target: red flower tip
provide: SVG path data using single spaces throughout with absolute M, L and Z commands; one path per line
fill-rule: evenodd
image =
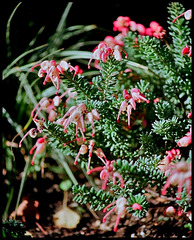
M 132 209 L 135 210 L 142 210 L 142 206 L 137 203 L 135 203 L 132 205 Z

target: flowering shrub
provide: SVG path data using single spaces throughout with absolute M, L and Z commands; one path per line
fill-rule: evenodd
M 30 155 L 36 149 L 31 161 L 32 165 L 37 156 L 53 149 L 58 149 L 65 155 L 70 155 L 73 159 L 72 163 L 76 166 L 80 165 L 89 177 L 98 176 L 96 172 L 100 172 L 100 185 L 92 188 L 75 184 L 72 189 L 74 200 L 81 204 L 89 203 L 94 210 L 108 211 L 104 217 L 103 223 L 114 211 L 117 215 L 114 230 L 116 232 L 120 219 L 126 216 L 129 212 L 138 217 L 143 217 L 148 210 L 149 206 L 146 196 L 146 189 L 154 188 L 162 198 L 164 196 L 175 201 L 164 213 L 168 216 L 174 216 L 177 208 L 186 213 L 190 207 L 191 197 L 191 110 L 191 45 L 190 30 L 188 25 L 191 12 L 186 11 L 180 3 L 171 3 L 168 8 L 169 14 L 169 32 L 153 20 L 148 28 L 141 24 L 131 20 L 128 16 L 119 16 L 113 23 L 113 31 L 118 32 L 116 36 L 108 36 L 93 50 L 88 61 L 88 69 L 96 68 L 100 73 L 88 80 L 78 65 L 73 66 L 63 58 L 58 62 L 52 59 L 45 60 L 34 64 L 30 71 L 31 76 L 43 79 L 43 85 L 49 86 L 54 85 L 56 92 L 52 97 L 42 96 L 35 107 L 31 111 L 31 117 L 36 126 L 27 131 L 20 142 L 19 148 L 27 137 L 38 138 L 35 144 L 30 151 Z

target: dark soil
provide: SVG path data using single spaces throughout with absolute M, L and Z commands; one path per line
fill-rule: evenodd
M 125 218 L 121 219 L 116 234 L 113 230 L 115 221 L 117 216 L 113 214 L 111 216 L 106 223 L 102 223 L 103 213 L 99 211 L 96 217 L 93 216 L 91 211 L 89 211 L 86 205 L 80 206 L 76 203 L 72 201 L 73 197 L 70 191 L 68 197 L 68 206 L 82 215 L 81 220 L 75 229 L 70 230 L 63 228 L 59 228 L 54 225 L 53 218 L 53 214 L 62 206 L 63 198 L 63 193 L 59 188 L 59 184 L 64 176 L 47 171 L 45 170 L 44 176 L 38 176 L 41 174 L 37 174 L 37 178 L 35 181 L 30 175 L 27 179 L 22 199 L 28 199 L 29 203 L 35 200 L 39 202 L 39 206 L 33 209 L 33 215 L 32 210 L 24 212 L 25 218 L 18 217 L 19 220 L 24 220 L 25 230 L 34 238 L 68 238 L 73 239 L 78 237 L 83 239 L 104 238 L 117 238 L 121 239 L 140 238 L 191 238 L 191 234 L 188 229 L 183 226 L 188 222 L 188 217 L 185 215 L 168 218 L 165 219 L 163 213 L 169 202 L 168 200 L 158 197 L 151 197 L 149 201 L 150 205 L 149 210 L 144 218 L 139 219 L 128 213 Z M 35 213 L 39 213 L 40 219 L 35 219 Z M 84 181 L 83 177 L 80 181 Z

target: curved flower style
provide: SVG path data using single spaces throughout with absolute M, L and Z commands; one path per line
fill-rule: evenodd
M 127 202 L 126 198 L 122 197 L 119 198 L 115 201 L 105 207 L 103 211 L 105 213 L 109 207 L 110 207 L 115 204 L 115 205 L 103 218 L 103 223 L 106 222 L 106 218 L 114 211 L 116 212 L 118 216 L 117 217 L 114 227 L 114 232 L 117 232 L 117 228 L 120 218 L 121 218 L 125 217 L 126 213 L 126 206 Z
M 55 107 L 53 103 L 53 100 L 49 98 L 45 97 L 43 98 L 42 98 L 34 108 L 31 113 L 31 117 L 35 118 L 33 119 L 35 120 L 40 112 L 41 110 L 45 110 L 50 114 L 51 112 L 51 114 L 48 119 L 51 120 L 52 111 L 56 112 L 54 111 L 55 109 Z M 37 109 L 37 111 L 34 117 L 34 114 Z M 39 110 L 38 108 L 39 106 Z
M 92 154 L 95 142 L 94 140 L 91 140 L 90 139 L 88 147 L 86 144 L 83 144 L 84 140 L 83 138 L 80 138 L 79 141 L 77 141 L 80 146 L 81 143 L 81 146 L 74 162 L 74 165 L 77 165 L 77 161 L 81 153 L 82 155 L 86 154 L 89 150 L 88 160 L 88 164 L 87 168 L 88 172 L 90 170 L 90 166 Z M 98 157 L 103 161 L 105 161 L 101 158 L 102 152 L 101 154 L 99 147 L 95 152 Z M 77 140 L 75 139 L 69 142 L 75 141 Z M 65 146 L 68 144 L 66 143 L 63 145 Z
M 36 150 L 31 161 L 31 165 L 34 165 L 34 161 L 38 153 L 39 154 L 40 154 L 44 152 L 46 147 L 47 141 L 44 139 L 47 137 L 41 137 L 43 138 L 38 138 L 35 145 L 31 148 L 30 152 L 31 156 L 33 152 L 36 147 Z
M 131 95 L 130 95 L 125 88 L 123 91 L 123 95 L 125 99 L 121 104 L 117 118 L 117 123 L 119 123 L 119 120 L 121 113 L 122 112 L 127 110 L 128 120 L 128 126 L 129 130 L 131 128 L 130 123 L 130 118 L 132 111 L 132 109 L 136 110 L 136 102 L 139 103 L 145 101 L 147 103 L 151 102 L 150 101 L 146 99 L 145 95 L 141 94 L 139 89 L 135 88 L 132 88 L 130 92 L 131 92 Z
M 24 139 L 29 135 L 33 138 L 35 138 L 37 136 L 38 132 L 39 132 L 37 128 L 31 128 L 23 137 L 19 143 L 19 147 L 21 147 L 21 145 Z
M 192 17 L 192 10 L 190 9 L 184 12 L 178 16 L 173 20 L 173 24 L 179 17 L 180 19 L 181 15 L 182 17 L 183 15 L 186 20 L 190 20 Z
M 52 122 L 57 118 L 57 111 L 56 107 L 59 106 L 60 103 L 62 98 L 67 94 L 70 96 L 66 99 L 66 103 L 76 94 L 75 92 L 71 93 L 72 87 L 71 89 L 67 89 L 61 96 L 55 96 L 52 100 L 51 98 L 43 97 L 34 108 L 31 113 L 31 117 L 33 117 L 33 120 L 36 120 L 38 115 L 41 111 L 41 110 L 45 110 L 49 115 L 48 116 L 48 120 Z M 36 115 L 35 113 L 36 110 Z
M 163 195 L 167 194 L 166 193 L 167 188 L 171 185 L 175 186 L 178 185 L 177 192 L 177 200 L 180 200 L 181 198 L 181 194 L 184 183 L 185 184 L 187 192 L 187 193 L 190 197 L 191 185 L 191 163 L 192 162 L 188 163 L 185 161 L 181 161 L 171 166 L 171 170 L 169 170 L 169 174 L 170 173 L 165 185 L 164 186 L 161 193 Z
M 88 149 L 87 145 L 83 144 L 82 144 L 78 153 L 74 162 L 74 165 L 77 165 L 77 161 L 81 153 L 83 155 L 87 153 L 88 151 Z
M 107 183 L 110 176 L 113 180 L 113 184 L 115 185 L 117 183 L 116 178 L 118 178 L 119 179 L 121 184 L 121 188 L 124 188 L 124 181 L 121 175 L 116 171 L 115 171 L 113 166 L 114 160 L 113 161 L 107 160 L 102 150 L 101 149 L 97 149 L 96 153 L 97 155 L 102 161 L 105 165 L 106 166 L 102 166 L 94 168 L 88 171 L 88 175 L 92 173 L 93 172 L 97 171 L 101 171 L 100 174 L 100 179 L 104 180 L 102 186 L 102 190 L 105 190 L 106 188 Z M 103 158 L 102 160 L 102 155 L 105 159 L 105 162 Z
M 39 119 L 33 119 L 34 123 L 36 124 L 37 128 L 31 128 L 22 138 L 19 143 L 19 147 L 21 147 L 21 145 L 24 139 L 29 135 L 30 135 L 30 137 L 34 138 L 38 135 L 37 134 L 42 132 L 44 126 L 43 125 L 45 121 L 42 117 L 41 119 L 37 120 Z
M 87 119 L 85 119 L 86 123 L 91 123 L 92 125 L 92 136 L 93 138 L 95 134 L 94 121 L 95 120 L 99 120 L 100 118 L 99 114 L 96 109 L 94 109 L 90 112 L 87 112 L 86 104 L 82 103 L 76 106 L 72 106 L 65 114 L 62 118 L 57 120 L 56 122 L 57 124 L 61 124 L 63 126 L 65 134 L 67 132 L 67 128 L 69 124 L 74 123 L 76 126 L 76 139 L 79 140 L 78 135 L 78 131 L 79 129 L 81 133 L 84 140 L 82 141 L 86 141 L 86 139 L 84 135 L 84 133 L 86 130 L 85 126 L 84 117 Z M 67 117 L 69 118 L 66 118 Z
M 52 82 L 55 87 L 57 90 L 56 94 L 58 94 L 59 90 L 60 78 L 60 74 L 63 74 L 63 72 L 68 70 L 69 69 L 74 70 L 77 74 L 77 69 L 76 69 L 65 61 L 64 60 L 62 61 L 58 64 L 53 60 L 50 61 L 46 60 L 41 63 L 37 64 L 31 68 L 31 72 L 32 72 L 34 68 L 40 66 L 39 73 L 38 71 L 38 75 L 41 79 L 41 77 L 45 77 L 43 84 L 44 85 L 46 85 L 47 82 Z

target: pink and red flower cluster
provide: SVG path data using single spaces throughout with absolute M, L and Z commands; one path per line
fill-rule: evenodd
M 174 148 L 168 151 L 166 151 L 167 155 L 167 156 L 164 157 L 164 160 L 163 158 L 158 166 L 158 168 L 162 171 L 164 171 L 167 175 L 167 172 L 169 168 L 171 162 L 177 158 L 180 159 L 181 157 L 180 150 L 178 149 L 174 149 Z
M 121 32 L 123 36 L 126 36 L 129 31 L 137 31 L 140 35 L 145 36 L 147 36 L 145 35 L 155 37 L 161 39 L 162 39 L 166 32 L 163 28 L 163 27 L 159 25 L 160 24 L 155 21 L 152 21 L 149 28 L 146 28 L 143 24 L 139 23 L 137 23 L 134 21 L 133 21 L 128 17 L 119 16 L 116 21 L 113 22 L 113 31 L 117 31 Z
M 144 100 L 147 103 L 151 102 L 147 99 L 146 98 L 144 94 L 140 93 L 140 90 L 136 88 L 132 88 L 130 91 L 131 95 L 130 95 L 125 88 L 123 91 L 123 96 L 125 99 L 121 104 L 117 118 L 117 123 L 119 123 L 119 119 L 122 112 L 127 110 L 128 120 L 128 128 L 130 129 L 131 127 L 130 122 L 130 118 L 132 111 L 132 109 L 136 110 L 136 103 L 144 102 Z
M 121 184 L 121 188 L 124 188 L 124 181 L 122 177 L 118 172 L 114 170 L 114 165 L 113 167 L 114 159 L 113 161 L 107 160 L 105 157 L 105 162 L 103 159 L 104 166 L 97 167 L 92 169 L 87 172 L 89 176 L 92 172 L 98 171 L 102 171 L 100 173 L 100 179 L 104 180 L 103 181 L 102 188 L 102 190 L 105 190 L 109 177 L 111 177 L 113 181 L 113 184 L 115 184 L 117 183 L 116 178 L 118 178 L 119 179 Z M 98 153 L 97 156 L 99 157 Z
M 118 45 L 113 46 L 115 47 L 111 47 L 107 46 L 107 44 L 103 42 L 101 42 L 94 50 L 91 58 L 88 64 L 88 68 L 90 69 L 90 64 L 92 60 L 92 59 L 99 60 L 100 60 L 105 63 L 112 55 L 116 60 L 121 61 L 122 59 L 122 57 L 121 52 L 123 51 L 121 47 Z
M 78 135 L 78 131 L 79 129 L 81 133 L 83 138 L 83 141 L 86 141 L 86 139 L 84 135 L 84 132 L 86 131 L 85 124 L 85 120 L 86 122 L 86 123 L 90 123 L 92 126 L 92 136 L 93 138 L 95 134 L 94 121 L 100 119 L 100 116 L 96 109 L 92 109 L 92 111 L 90 112 L 88 112 L 85 104 L 83 103 L 81 103 L 76 106 L 72 106 L 64 115 L 62 118 L 58 119 L 55 123 L 63 126 L 65 134 L 67 132 L 67 128 L 69 124 L 74 123 L 76 126 L 76 138 L 77 142 L 79 139 Z
M 185 161 L 180 161 L 180 162 L 172 164 L 171 164 L 169 169 L 168 172 L 169 175 L 167 180 L 162 190 L 161 194 L 165 196 L 167 188 L 171 185 L 176 186 L 177 186 L 177 200 L 180 200 L 181 198 L 181 194 L 183 186 L 185 183 L 187 193 L 189 197 L 191 194 L 191 163 L 192 162 L 188 163 Z
M 117 232 L 117 228 L 120 220 L 120 218 L 124 218 L 127 212 L 127 199 L 123 197 L 119 197 L 118 199 L 106 206 L 103 210 L 104 214 L 106 212 L 108 208 L 113 207 L 111 206 L 116 205 L 110 210 L 109 210 L 103 218 L 103 223 L 106 222 L 107 217 L 113 212 L 116 212 L 117 216 L 116 221 L 114 227 L 114 232 Z M 136 210 L 141 211 L 143 209 L 141 205 L 137 203 L 135 203 L 132 205 L 132 209 L 135 211 Z
M 40 66 L 40 68 L 38 72 L 38 75 L 41 79 L 41 77 L 45 77 L 44 82 L 43 80 L 43 85 L 46 85 L 47 82 L 52 82 L 54 86 L 55 86 L 57 90 L 56 94 L 58 94 L 59 90 L 60 79 L 60 75 L 62 74 L 69 69 L 71 71 L 75 70 L 75 74 L 80 74 L 83 72 L 76 64 L 76 67 L 75 68 L 69 64 L 64 60 L 62 60 L 58 65 L 55 60 L 51 60 L 51 61 L 46 60 L 42 62 L 38 64 L 37 64 L 31 68 L 31 72 L 32 72 L 34 68 Z

